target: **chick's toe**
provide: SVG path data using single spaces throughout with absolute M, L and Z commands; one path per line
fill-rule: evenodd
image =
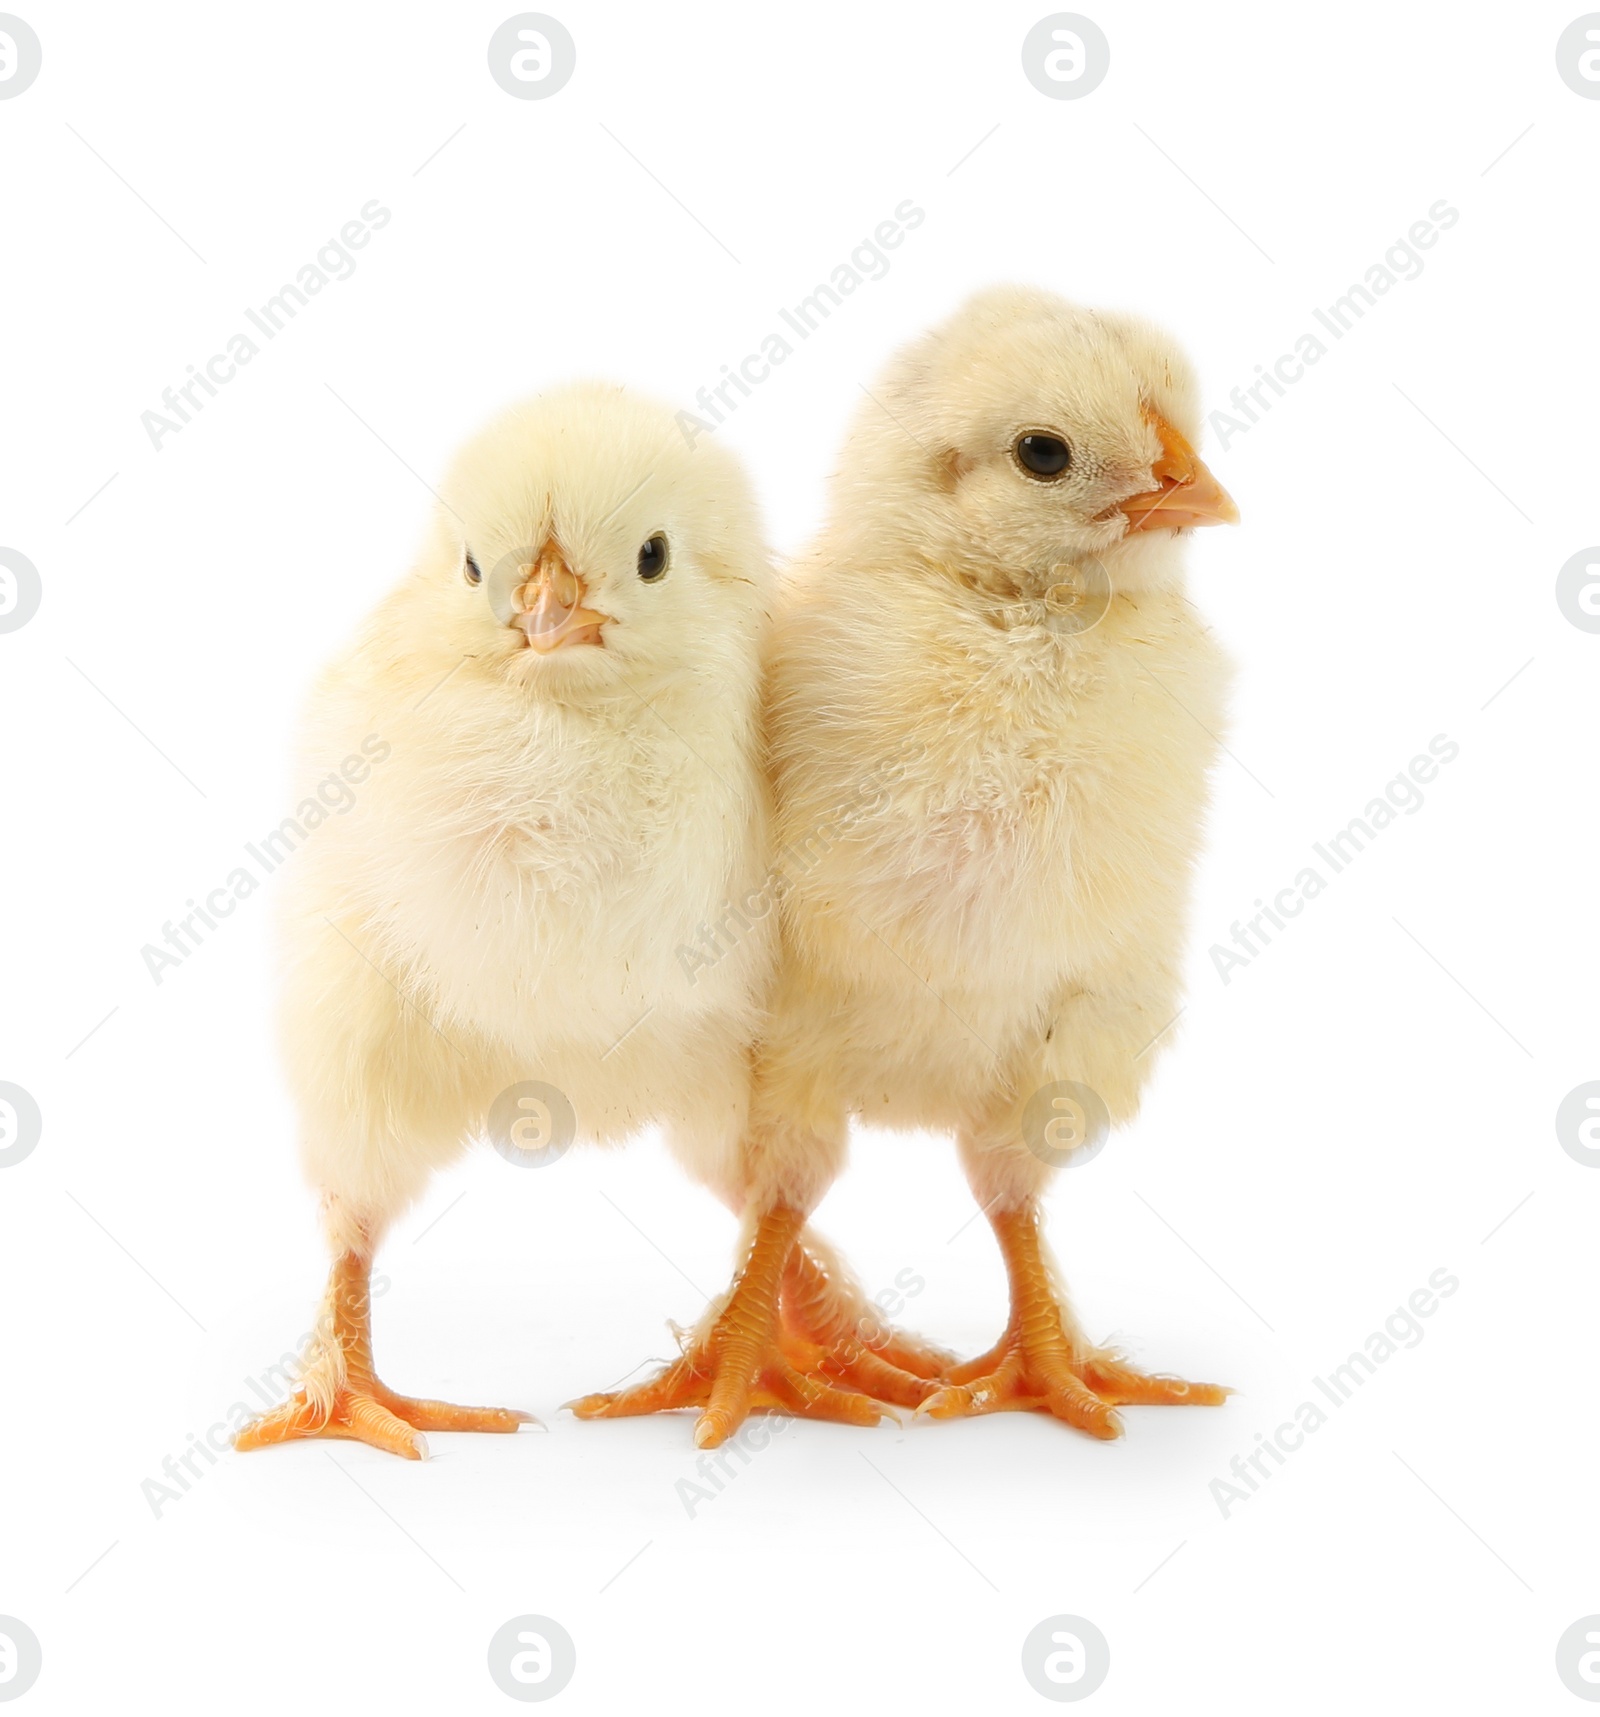
M 869 1427 L 892 1415 L 878 1400 L 836 1386 L 831 1351 L 784 1327 L 779 1314 L 780 1292 L 803 1220 L 800 1212 L 779 1208 L 762 1217 L 744 1264 L 722 1306 L 676 1361 L 646 1382 L 623 1391 L 590 1395 L 568 1405 L 578 1417 L 588 1419 L 627 1417 L 692 1407 L 701 1409 L 694 1440 L 701 1449 L 717 1447 L 738 1431 L 751 1412 L 772 1411 Z
M 1122 1435 L 1123 1424 L 1115 1409 L 1119 1405 L 1221 1405 L 1231 1391 L 1219 1386 L 1142 1373 L 1107 1351 L 1087 1347 L 1078 1337 L 1060 1298 L 1044 1253 L 1036 1208 L 1026 1204 L 1014 1210 L 992 1212 L 990 1218 L 1001 1247 L 1011 1284 L 1012 1310 L 1007 1330 L 993 1349 L 948 1373 L 948 1382 L 920 1405 L 918 1415 L 942 1419 L 1011 1410 L 1041 1410 L 1104 1441 Z
M 355 1440 L 408 1459 L 425 1460 L 428 1450 L 424 1431 L 516 1432 L 521 1424 L 533 1422 L 532 1415 L 513 1409 L 467 1407 L 399 1395 L 378 1380 L 373 1369 L 370 1322 L 370 1261 L 349 1252 L 336 1261 L 330 1279 L 323 1327 L 309 1366 L 306 1384 L 288 1401 L 245 1426 L 234 1438 L 234 1447 L 243 1452 L 310 1437 Z
M 939 1383 L 956 1363 L 956 1356 L 916 1336 L 892 1328 L 819 1247 L 816 1254 L 802 1242 L 795 1244 L 785 1268 L 781 1293 L 783 1329 L 816 1352 L 811 1364 L 820 1376 L 848 1384 L 868 1396 L 891 1405 L 915 1408 L 938 1390 Z

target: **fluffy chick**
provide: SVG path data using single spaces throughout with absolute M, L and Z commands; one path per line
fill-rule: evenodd
M 772 938 L 758 925 L 692 986 L 676 953 L 728 896 L 755 888 L 766 871 L 766 798 L 759 760 L 760 647 L 770 598 L 769 563 L 750 490 L 733 457 L 711 444 L 690 451 L 666 409 L 597 384 L 555 392 L 509 412 L 466 447 L 443 484 L 431 532 L 413 569 L 315 689 L 305 726 L 304 779 L 316 782 L 348 758 L 371 764 L 348 814 L 331 817 L 295 857 L 281 927 L 286 956 L 282 1030 L 306 1173 L 318 1193 L 334 1268 L 300 1393 L 239 1434 L 240 1449 L 315 1435 L 349 1437 L 420 1459 L 428 1429 L 512 1431 L 527 1414 L 401 1398 L 375 1378 L 368 1307 L 371 1261 L 387 1229 L 443 1166 L 488 1128 L 505 1148 L 558 1151 L 573 1138 L 618 1141 L 652 1121 L 701 1177 L 730 1177 L 747 1111 L 750 1041 L 769 976 Z
M 1040 1235 L 1039 1196 L 1072 1146 L 1133 1115 L 1178 1005 L 1189 879 L 1200 837 L 1230 669 L 1182 590 L 1185 527 L 1234 519 L 1233 505 L 1191 449 L 1199 419 L 1193 373 L 1168 337 L 1131 318 L 1081 309 L 1036 290 L 985 292 L 897 358 L 861 408 L 834 484 L 830 521 L 784 582 L 772 651 L 767 716 L 784 889 L 781 972 L 758 1063 L 741 1189 L 754 1233 L 733 1303 L 751 1295 L 748 1339 L 723 1367 L 750 1366 L 782 1323 L 769 1298 L 805 1255 L 801 1224 L 843 1167 L 849 1122 L 953 1132 L 973 1193 L 997 1233 L 1011 1282 L 1011 1322 L 992 1352 L 930 1384 L 923 1365 L 883 1394 L 938 1417 L 1037 1407 L 1101 1437 L 1118 1434 L 1118 1402 L 1220 1402 L 1224 1390 L 1142 1375 L 1079 1330 Z M 727 1375 L 705 1441 L 721 1440 L 742 1416 L 748 1375 Z

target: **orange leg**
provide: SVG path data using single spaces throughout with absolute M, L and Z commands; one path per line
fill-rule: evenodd
M 1230 1392 L 1224 1387 L 1141 1373 L 1111 1354 L 1077 1342 L 1069 1332 L 1044 1253 L 1037 1206 L 1028 1204 L 990 1216 L 1008 1272 L 1012 1309 L 1008 1326 L 999 1343 L 985 1355 L 951 1371 L 947 1385 L 921 1405 L 917 1412 L 939 1419 L 1024 1409 L 1044 1411 L 1101 1439 L 1116 1438 L 1124 1429 L 1115 1408 L 1123 1404 L 1220 1405 Z
M 781 1312 L 785 1331 L 822 1351 L 814 1366 L 821 1375 L 850 1385 L 867 1395 L 895 1406 L 915 1407 L 938 1391 L 939 1382 L 956 1363 L 955 1356 L 915 1337 L 893 1330 L 850 1288 L 835 1279 L 824 1262 L 807 1249 L 802 1238 L 792 1249 L 782 1277 Z
M 642 1384 L 620 1392 L 591 1395 L 570 1404 L 576 1416 L 586 1419 L 626 1417 L 694 1406 L 701 1410 L 694 1434 L 697 1447 L 716 1447 L 738 1430 L 750 1412 L 763 1410 L 862 1425 L 876 1424 L 887 1414 L 880 1405 L 860 1394 L 835 1388 L 821 1372 L 822 1348 L 780 1330 L 779 1301 L 785 1268 L 805 1219 L 801 1212 L 780 1206 L 761 1218 L 745 1261 L 726 1300 L 708 1329 L 672 1364 Z
M 423 1431 L 513 1432 L 533 1417 L 518 1410 L 461 1407 L 437 1401 L 404 1397 L 390 1390 L 375 1377 L 372 1364 L 370 1318 L 370 1261 L 348 1251 L 333 1263 L 328 1294 L 332 1325 L 329 1338 L 336 1344 L 343 1361 L 343 1375 L 333 1391 L 331 1402 L 323 1402 L 305 1387 L 284 1404 L 252 1422 L 234 1437 L 234 1446 L 243 1452 L 291 1440 L 320 1437 L 358 1440 L 406 1458 L 420 1460 L 428 1453 Z

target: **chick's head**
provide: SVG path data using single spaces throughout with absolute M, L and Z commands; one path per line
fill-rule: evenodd
M 900 354 L 861 408 L 841 479 L 848 503 L 842 510 L 881 549 L 885 539 L 999 594 L 1041 595 L 1071 569 L 1098 562 L 1117 588 L 1131 592 L 1161 586 L 1177 574 L 1176 538 L 1192 526 L 1236 520 L 1234 504 L 1192 449 L 1200 428 L 1196 383 L 1187 359 L 1165 333 L 1135 318 L 1080 308 L 1041 290 L 1001 288 L 978 294 L 950 319 Z
M 714 674 L 719 666 L 736 666 L 751 655 L 765 608 L 770 565 L 749 486 L 735 458 L 714 443 L 691 448 L 668 408 L 610 385 L 579 384 L 547 394 L 505 413 L 465 447 L 442 485 L 433 545 L 420 571 L 421 593 L 439 640 L 486 672 L 565 699 L 680 670 Z

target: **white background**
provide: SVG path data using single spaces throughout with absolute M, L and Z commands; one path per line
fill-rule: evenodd
M 1600 110 L 1555 75 L 1567 7 L 1086 5 L 1111 42 L 1111 74 L 1084 100 L 1049 101 L 1024 79 L 1018 51 L 1041 6 L 601 7 L 551 0 L 577 42 L 577 75 L 550 100 L 514 101 L 488 77 L 484 50 L 505 6 L 56 7 L 25 0 L 45 53 L 39 82 L 0 110 L 5 352 L 0 537 L 41 569 L 43 607 L 0 645 L 6 800 L 0 1071 L 42 1106 L 42 1144 L 0 1177 L 0 1605 L 41 1637 L 45 1671 L 22 1708 L 509 1710 L 484 1653 L 508 1617 L 549 1614 L 578 1644 L 562 1711 L 910 1706 L 1035 1711 L 1021 1641 L 1045 1616 L 1085 1615 L 1112 1647 L 1096 1711 L 1565 1711 L 1556 1638 L 1596 1610 L 1594 1244 L 1600 1178 L 1557 1147 L 1557 1102 L 1594 1077 L 1595 637 L 1557 609 L 1556 570 L 1600 535 L 1595 509 L 1594 184 Z M 909 196 L 926 221 L 720 432 L 749 459 L 780 550 L 814 529 L 845 420 L 886 355 L 981 285 L 1013 279 L 1153 316 L 1187 344 L 1213 406 L 1281 353 L 1441 197 L 1460 221 L 1263 420 L 1212 457 L 1245 522 L 1193 542 L 1193 593 L 1241 664 L 1197 899 L 1189 1007 L 1139 1121 L 1053 1189 L 1050 1226 L 1087 1324 L 1148 1363 L 1239 1388 L 1220 1412 L 1135 1410 L 1112 1447 L 1031 1415 L 893 1429 L 792 1426 L 691 1519 L 676 1486 L 696 1476 L 688 1418 L 581 1426 L 558 1405 L 660 1355 L 728 1276 L 734 1225 L 648 1141 L 530 1174 L 483 1150 L 438 1183 L 382 1254 L 377 1358 L 399 1389 L 533 1409 L 548 1435 L 438 1438 L 423 1467 L 340 1442 L 223 1458 L 157 1516 L 141 1489 L 307 1329 L 326 1268 L 273 1050 L 266 890 L 156 987 L 139 952 L 288 811 L 288 736 L 307 680 L 409 561 L 450 451 L 503 403 L 575 373 L 610 376 L 688 403 Z M 876 1290 L 907 1269 L 925 1282 L 904 1321 L 970 1353 L 1005 1318 L 1002 1271 L 944 1141 L 867 1135 L 819 1218 Z M 139 420 L 374 196 L 393 214 L 358 262 L 157 453 Z M 1460 757 L 1265 953 L 1223 985 L 1207 953 L 1442 732 Z M 1441 1266 L 1461 1282 L 1425 1328 L 1226 1520 L 1208 1488 Z

